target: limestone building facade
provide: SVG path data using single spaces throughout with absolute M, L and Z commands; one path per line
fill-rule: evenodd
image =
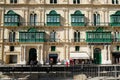
M 30 64 L 30 60 L 38 61 L 38 63 L 43 64 L 49 62 L 49 58 L 53 58 L 55 64 L 64 60 L 69 60 L 71 59 L 79 61 L 80 64 L 82 60 L 87 61 L 91 60 L 96 64 L 119 64 L 120 62 L 120 0 L 0 0 L 0 60 L 6 64 Z

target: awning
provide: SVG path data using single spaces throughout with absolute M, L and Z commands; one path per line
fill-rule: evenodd
M 75 53 L 70 53 L 70 58 L 75 59 L 90 59 L 89 55 L 87 53 L 81 52 L 76 53 L 78 52 L 73 52 Z

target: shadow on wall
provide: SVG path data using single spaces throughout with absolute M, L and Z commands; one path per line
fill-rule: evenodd
M 0 61 L 0 65 L 4 64 L 5 62 L 1 60 Z
M 61 16 L 60 18 L 61 26 L 67 25 L 65 24 L 66 20 L 65 18 Z
M 91 21 L 86 17 L 85 18 L 85 26 L 91 25 L 90 24 L 89 22 Z

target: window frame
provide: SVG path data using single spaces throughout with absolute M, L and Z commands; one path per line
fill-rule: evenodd
M 73 0 L 73 4 L 80 4 L 80 0 Z
M 57 0 L 50 0 L 50 4 L 57 4 Z
M 75 46 L 75 51 L 80 51 L 80 46 Z
M 18 0 L 10 0 L 10 2 L 11 4 L 16 3 L 18 3 Z
M 75 31 L 74 34 L 74 42 L 80 42 L 80 32 L 79 31 Z
M 51 51 L 56 51 L 56 46 L 51 46 Z

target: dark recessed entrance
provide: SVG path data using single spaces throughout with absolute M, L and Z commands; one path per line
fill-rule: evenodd
M 113 61 L 113 64 L 119 64 L 120 62 L 120 52 L 114 52 L 112 53 L 113 59 L 112 57 Z
M 31 61 L 35 61 L 33 62 L 37 61 L 37 56 L 36 49 L 35 48 L 31 48 L 29 51 L 29 65 Z
M 101 49 L 97 48 L 95 48 L 94 51 L 94 63 L 97 64 L 101 64 L 102 59 L 101 54 Z
M 49 62 L 52 57 L 53 61 L 53 64 L 56 64 L 57 63 L 58 55 L 59 54 L 49 54 Z

